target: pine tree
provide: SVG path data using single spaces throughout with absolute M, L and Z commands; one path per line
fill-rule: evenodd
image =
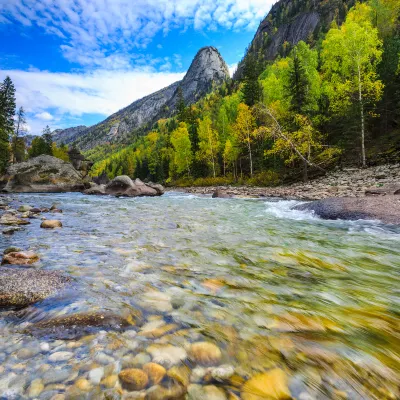
M 25 157 L 25 142 L 22 137 L 25 132 L 25 123 L 26 125 L 25 113 L 23 107 L 21 106 L 18 111 L 16 117 L 14 134 L 12 140 L 12 154 L 13 162 L 22 162 Z
M 257 58 L 251 53 L 247 55 L 245 60 L 244 71 L 244 80 L 243 90 L 244 101 L 247 105 L 251 107 L 261 100 L 262 96 L 262 88 L 258 78 L 261 72 L 258 63 Z
M 308 89 L 309 83 L 307 78 L 305 69 L 299 57 L 295 48 L 293 52 L 293 60 L 290 64 L 288 74 L 288 84 L 285 88 L 286 92 L 290 95 L 290 111 L 291 111 L 297 114 L 306 114 L 306 106 L 308 94 Z
M 10 155 L 9 145 L 10 137 L 13 131 L 14 123 L 14 117 L 16 105 L 15 104 L 15 88 L 10 78 L 7 76 L 3 82 L 0 86 L 0 172 L 4 172 L 8 164 Z
M 180 87 L 178 88 L 177 97 L 178 95 L 177 104 L 177 118 L 179 122 L 187 122 L 187 112 L 184 98 L 182 88 Z
M 53 155 L 52 145 L 53 141 L 50 128 L 47 124 L 42 133 L 42 136 L 44 140 L 46 145 L 45 148 L 45 152 L 42 154 Z

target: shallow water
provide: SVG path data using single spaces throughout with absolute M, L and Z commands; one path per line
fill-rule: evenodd
M 18 398 L 63 399 L 57 393 L 74 398 L 102 398 L 102 392 L 127 397 L 117 381 L 113 389 L 93 378 L 95 370 L 104 377 L 117 375 L 128 359 L 140 355 L 144 361 L 157 361 L 169 369 L 174 363 L 166 357 L 154 356 L 154 347 L 170 349 L 172 345 L 189 351 L 191 342 L 206 341 L 216 344 L 222 350 L 222 359 L 216 363 L 235 367 L 235 377 L 221 382 L 206 377 L 200 382 L 216 385 L 227 395 L 243 396 L 241 385 L 257 373 L 279 368 L 285 372 L 292 397 L 298 399 L 395 399 L 399 395 L 400 347 L 400 230 L 374 221 L 323 221 L 307 213 L 289 209 L 297 202 L 236 199 L 215 199 L 175 193 L 169 193 L 160 198 L 129 198 L 91 197 L 78 194 L 42 195 L 15 195 L 13 205 L 28 204 L 44 208 L 55 202 L 64 212 L 51 217 L 63 220 L 63 228 L 58 230 L 40 230 L 40 220 L 33 219 L 25 230 L 1 239 L 0 252 L 12 245 L 38 252 L 41 257 L 40 268 L 61 271 L 74 277 L 73 285 L 59 295 L 16 313 L 3 312 L 0 322 L 0 398 Z M 134 324 L 127 332 L 99 331 L 88 337 L 70 340 L 61 340 L 45 336 L 33 337 L 21 332 L 32 324 L 58 316 L 94 311 L 111 312 L 126 318 Z M 159 327 L 171 324 L 171 329 L 159 337 L 140 333 L 149 321 Z M 67 360 L 52 361 L 51 353 L 72 352 Z M 43 386 L 35 398 L 31 388 L 34 380 L 41 380 Z M 76 389 L 79 378 L 89 379 L 88 389 Z M 192 370 L 197 366 L 193 361 L 185 359 L 181 362 Z M 60 372 L 57 379 L 48 378 L 50 371 Z M 21 357 L 21 348 L 28 349 L 28 356 Z

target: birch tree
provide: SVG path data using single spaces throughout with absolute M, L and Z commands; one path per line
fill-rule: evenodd
M 334 27 L 329 31 L 323 43 L 322 53 L 323 71 L 328 83 L 326 87 L 332 111 L 341 114 L 346 113 L 354 101 L 358 103 L 361 143 L 362 165 L 366 167 L 365 136 L 365 109 L 367 104 L 373 104 L 382 97 L 383 85 L 377 75 L 377 68 L 382 56 L 382 43 L 378 35 L 378 30 L 373 26 L 372 19 L 371 7 L 366 4 L 357 4 L 349 13 L 345 21 L 340 28 Z

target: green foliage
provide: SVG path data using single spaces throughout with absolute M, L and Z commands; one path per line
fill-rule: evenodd
M 7 167 L 10 156 L 10 147 L 9 143 L 14 127 L 14 116 L 16 107 L 15 98 L 15 88 L 9 76 L 7 76 L 1 84 L 0 87 L 0 173 L 3 173 Z
M 172 161 L 172 168 L 170 169 L 173 177 L 175 173 L 180 174 L 187 172 L 188 178 L 190 175 L 190 169 L 193 160 L 193 156 L 189 134 L 186 123 L 181 122 L 176 130 L 172 133 L 171 137 L 171 141 L 174 151 Z
M 301 41 L 295 45 L 286 42 L 281 50 L 282 56 L 264 66 L 263 55 L 258 48 L 252 48 L 245 60 L 243 80 L 239 82 L 228 82 L 191 106 L 185 104 L 182 91 L 178 89 L 177 111 L 174 117 L 159 121 L 155 126 L 131 133 L 127 144 L 101 146 L 86 153 L 95 163 L 92 172 L 94 176 L 106 173 L 111 179 L 121 173 L 140 178 L 180 185 L 203 185 L 212 186 L 230 184 L 276 185 L 286 176 L 298 176 L 300 169 L 306 178 L 309 171 L 333 167 L 346 153 L 353 159 L 360 142 L 359 135 L 364 125 L 363 136 L 369 131 L 374 132 L 378 140 L 381 133 L 395 129 L 400 122 L 400 77 L 399 72 L 400 34 L 398 24 L 399 0 L 372 0 L 367 4 L 358 4 L 348 12 L 348 8 L 354 4 L 353 0 L 343 0 L 332 6 L 332 2 L 288 2 L 284 9 L 278 8 L 280 21 L 270 20 L 275 28 L 304 9 L 318 9 L 325 20 L 334 13 L 336 22 L 330 27 L 323 21 L 323 28 L 309 37 L 306 43 Z M 263 36 L 261 47 L 265 50 L 275 32 Z
M 366 166 L 365 147 L 365 105 L 373 104 L 382 97 L 383 85 L 377 75 L 377 68 L 382 56 L 382 42 L 379 38 L 378 29 L 373 27 L 372 19 L 373 15 L 371 7 L 365 4 L 358 4 L 348 14 L 345 23 L 339 28 L 332 28 L 328 33 L 323 45 L 322 55 L 324 72 L 326 79 L 325 89 L 330 101 L 330 107 L 334 113 L 343 114 L 348 112 L 353 102 L 358 102 L 363 165 Z
M 48 155 L 53 156 L 53 145 L 51 133 L 49 126 L 46 126 L 42 132 L 42 136 L 38 136 L 33 139 L 31 147 L 28 152 L 30 158 L 36 157 L 42 155 Z

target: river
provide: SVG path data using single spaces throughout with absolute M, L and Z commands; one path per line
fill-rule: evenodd
M 55 202 L 64 212 L 55 216 L 63 222 L 63 228 L 55 230 L 40 229 L 40 220 L 33 219 L 26 229 L 11 236 L 1 236 L 0 252 L 10 246 L 33 250 L 41 256 L 39 268 L 61 271 L 73 278 L 73 283 L 59 295 L 17 312 L 3 312 L 0 321 L 0 399 L 37 398 L 41 399 L 96 398 L 144 398 L 144 391 L 131 394 L 121 388 L 116 375 L 127 366 L 140 369 L 144 363 L 155 361 L 169 371 L 180 357 L 180 378 L 164 377 L 160 385 L 192 385 L 190 399 L 247 399 L 288 398 L 287 390 L 294 399 L 396 399 L 399 394 L 400 350 L 400 229 L 370 221 L 323 221 L 306 212 L 292 211 L 293 201 L 272 201 L 244 199 L 216 199 L 178 193 L 168 193 L 160 198 L 131 198 L 93 197 L 76 194 L 53 194 L 13 195 L 15 207 L 23 203 L 45 208 Z M 128 331 L 96 330 L 82 337 L 61 338 L 23 333 L 32 324 L 55 317 L 96 311 L 111 313 L 127 318 L 132 324 Z M 190 354 L 191 343 L 206 341 L 218 347 L 217 361 L 203 362 Z M 277 377 L 265 375 L 262 385 L 287 385 L 288 389 L 245 393 L 246 382 L 270 371 L 280 371 Z M 218 379 L 210 364 L 218 368 L 229 376 Z M 209 394 L 205 386 L 214 386 L 218 391 Z M 249 386 L 259 387 L 253 379 Z

